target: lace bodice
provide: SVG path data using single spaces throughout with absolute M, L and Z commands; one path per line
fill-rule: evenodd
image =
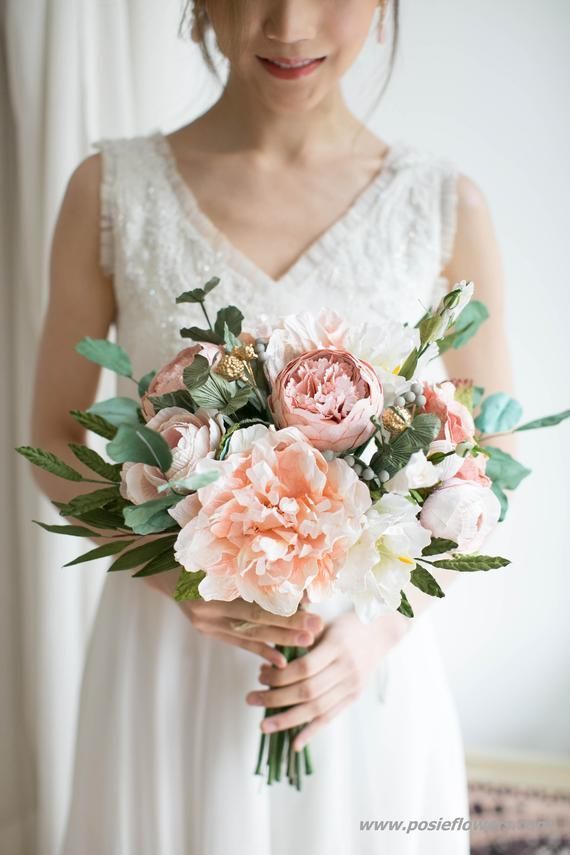
M 451 253 L 456 224 L 457 170 L 452 162 L 401 141 L 392 144 L 381 172 L 358 196 L 348 210 L 303 253 L 280 279 L 272 279 L 234 247 L 205 215 L 179 171 L 167 138 L 157 129 L 147 135 L 128 138 L 102 139 L 92 144 L 102 153 L 101 218 L 101 265 L 106 274 L 113 274 L 118 309 L 117 341 L 129 351 L 138 376 L 168 360 L 189 341 L 180 337 L 179 328 L 195 324 L 201 326 L 203 317 L 197 304 L 175 304 L 176 295 L 204 284 L 212 275 L 220 275 L 221 283 L 208 298 L 213 314 L 222 305 L 237 304 L 245 315 L 244 328 L 249 320 L 329 306 L 356 323 L 383 315 L 414 324 L 428 306 L 436 302 L 449 285 L 441 273 Z

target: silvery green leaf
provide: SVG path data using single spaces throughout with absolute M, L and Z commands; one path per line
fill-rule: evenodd
M 491 480 L 503 489 L 513 490 L 517 488 L 523 479 L 529 475 L 531 470 L 525 467 L 517 461 L 511 455 L 498 448 L 487 445 L 486 449 L 490 456 L 487 461 L 486 466 L 486 473 Z
M 156 374 L 156 370 L 151 370 L 141 378 L 138 384 L 138 393 L 141 398 L 148 390 L 149 385 Z
M 197 490 L 214 482 L 220 477 L 220 471 L 211 470 L 211 471 L 200 473 L 194 473 L 183 479 L 169 482 L 158 487 L 158 492 L 161 493 L 168 489 L 180 489 Z
M 84 337 L 75 346 L 76 351 L 91 361 L 104 367 L 122 376 L 128 377 L 132 377 L 132 367 L 130 359 L 127 353 L 118 345 L 105 339 L 94 339 L 90 337 Z
M 108 455 L 117 462 L 137 462 L 159 467 L 164 473 L 172 466 L 172 454 L 168 445 L 162 436 L 153 430 L 143 425 L 133 426 L 124 424 L 119 426 L 116 436 L 106 447 Z
M 104 401 L 97 402 L 88 408 L 87 412 L 104 418 L 107 422 L 117 427 L 122 424 L 139 424 L 139 402 L 127 397 L 115 397 Z
M 509 431 L 515 426 L 522 416 L 522 408 L 518 401 L 503 392 L 498 392 L 487 397 L 483 402 L 481 406 L 481 411 L 475 420 L 476 427 L 483 433 L 488 434 Z
M 191 363 L 183 369 L 183 380 L 186 387 L 191 391 L 195 388 L 202 385 L 208 378 L 210 371 L 210 366 L 207 358 L 199 354 L 197 354 Z
M 123 517 L 128 527 L 138 534 L 148 534 L 161 532 L 176 524 L 174 518 L 167 513 L 167 509 L 178 503 L 182 498 L 177 495 L 171 495 L 155 499 L 136 506 L 128 506 L 123 509 Z
M 492 491 L 495 495 L 499 501 L 501 510 L 500 511 L 499 522 L 501 522 L 505 519 L 508 509 L 508 498 L 501 488 L 497 482 L 493 482 L 491 486 Z

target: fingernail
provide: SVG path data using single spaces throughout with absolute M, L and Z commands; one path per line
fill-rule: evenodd
M 262 701 L 260 697 L 256 695 L 249 695 L 251 696 L 247 696 L 246 701 L 247 699 L 248 704 L 255 705 L 262 705 Z
M 262 729 L 266 732 L 272 732 L 277 729 L 276 728 L 277 726 L 275 722 L 267 720 L 264 720 L 262 724 Z
M 313 639 L 313 636 L 309 633 L 305 632 L 301 632 L 297 637 L 297 640 L 299 644 L 308 644 L 312 643 Z

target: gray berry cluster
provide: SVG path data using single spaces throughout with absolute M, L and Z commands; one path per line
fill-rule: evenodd
M 403 395 L 395 397 L 394 405 L 398 407 L 404 407 L 410 404 L 415 404 L 421 407 L 425 405 L 426 401 L 426 397 L 423 394 L 423 385 L 418 382 L 413 382 L 408 392 Z
M 254 349 L 257 355 L 258 360 L 262 363 L 266 361 L 266 342 L 262 339 L 259 338 L 255 340 Z

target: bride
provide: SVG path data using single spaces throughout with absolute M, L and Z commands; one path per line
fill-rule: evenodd
M 492 314 L 475 340 L 429 365 L 433 379 L 474 374 L 489 392 L 510 387 L 510 371 L 503 330 L 503 278 L 495 234 L 484 194 L 452 162 L 401 140 L 387 144 L 353 116 L 342 97 L 340 83 L 376 23 L 382 53 L 387 16 L 398 17 L 395 0 L 308 0 L 195 0 L 192 33 L 207 58 L 206 37 L 210 28 L 229 63 L 229 78 L 218 101 L 200 117 L 166 136 L 158 129 L 134 138 L 103 139 L 70 177 L 53 236 L 49 309 L 42 337 L 35 393 L 33 442 L 74 463 L 67 444 L 86 440 L 67 412 L 92 405 L 99 380 L 97 367 L 73 351 L 82 336 L 103 338 L 115 324 L 118 342 L 130 353 L 136 377 L 162 365 L 184 346 L 178 329 L 200 321 L 192 304 L 175 305 L 175 296 L 217 274 L 222 281 L 212 294 L 213 309 L 235 302 L 245 311 L 245 322 L 328 306 L 352 322 L 388 317 L 412 323 L 456 281 L 470 278 Z M 76 746 L 73 789 L 62 855 L 269 855 L 468 854 L 468 831 L 458 822 L 446 830 L 444 822 L 469 817 L 462 736 L 432 627 L 433 600 L 415 591 L 409 595 L 417 617 L 410 621 L 398 613 L 364 626 L 342 597 L 283 619 L 244 601 L 175 603 L 176 571 L 133 581 L 131 573 L 107 575 L 85 663 Z M 310 740 L 315 770 L 300 794 L 283 783 L 270 787 L 253 774 L 264 707 L 290 707 L 270 720 L 279 729 L 303 723 L 296 747 Z M 77 489 L 42 471 L 36 476 L 49 498 L 66 502 Z M 304 658 L 285 667 L 275 643 L 313 646 Z M 439 584 L 448 589 L 455 574 L 439 570 Z M 120 377 L 117 395 L 132 395 L 128 381 Z

